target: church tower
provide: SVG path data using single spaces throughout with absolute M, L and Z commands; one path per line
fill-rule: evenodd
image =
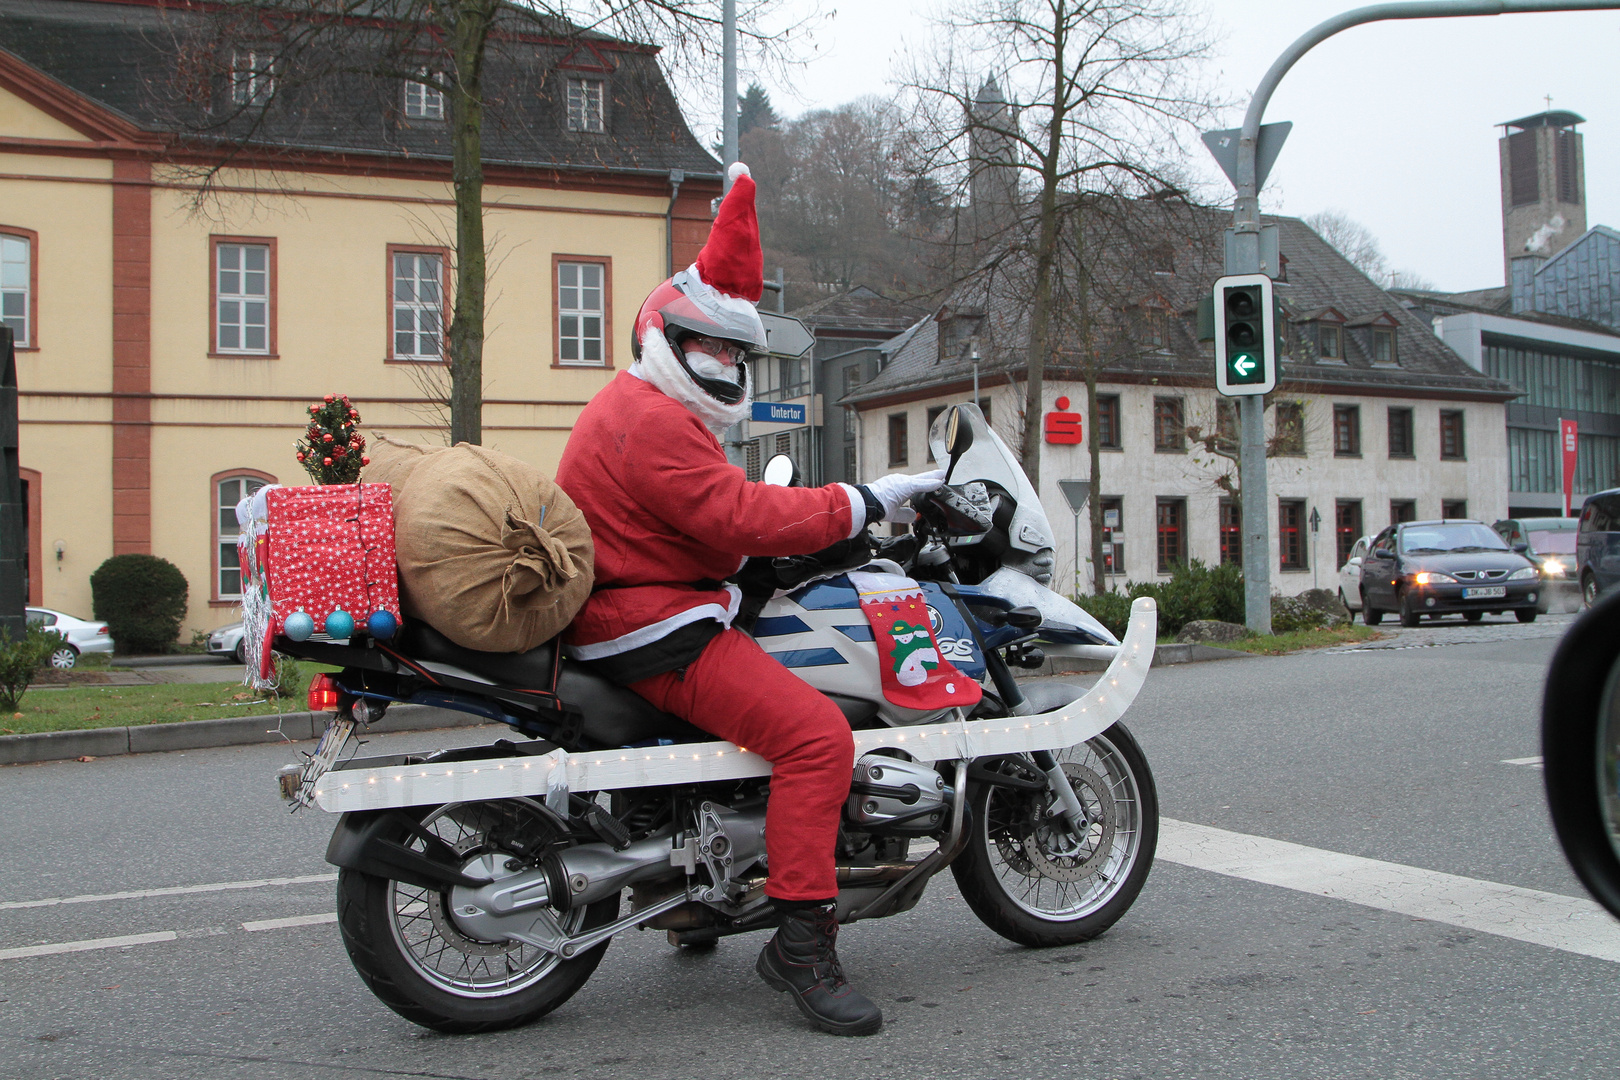
M 1548 111 L 1505 123 L 1499 145 L 1505 268 L 1505 281 L 1516 297 L 1530 281 L 1537 267 L 1586 232 L 1583 138 L 1573 127 L 1586 121 L 1579 115 L 1563 110 Z

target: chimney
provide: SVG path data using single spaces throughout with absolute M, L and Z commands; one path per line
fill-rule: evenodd
M 1533 270 L 1586 232 L 1583 137 L 1573 128 L 1585 119 L 1570 111 L 1548 111 L 1505 123 L 1499 144 L 1504 246 L 1504 275 L 1514 299 L 1514 311 L 1531 309 Z M 1524 275 L 1524 308 L 1519 307 L 1521 296 L 1519 275 Z

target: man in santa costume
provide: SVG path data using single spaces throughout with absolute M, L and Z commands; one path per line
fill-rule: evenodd
M 634 323 L 634 364 L 604 387 L 583 410 L 564 450 L 556 478 L 588 520 L 595 548 L 595 590 L 567 632 L 568 651 L 662 709 L 773 762 L 766 832 L 769 876 L 765 890 L 783 919 L 755 965 L 769 986 L 792 993 L 800 1010 L 821 1029 L 842 1035 L 872 1035 L 883 1023 L 878 1007 L 846 982 L 835 951 L 835 846 L 841 811 L 852 781 L 853 739 L 849 723 L 834 704 L 765 653 L 749 635 L 730 627 L 741 600 L 737 586 L 724 584 L 746 557 L 805 554 L 854 537 L 872 522 L 912 520 L 904 501 L 941 485 L 943 473 L 886 476 L 868 485 L 789 488 L 756 483 L 727 461 L 717 436 L 751 412 L 750 359 L 767 345 L 755 304 L 762 294 L 763 266 L 755 208 L 755 186 L 745 165 L 731 166 L 732 183 L 696 263 L 662 283 L 648 296 Z

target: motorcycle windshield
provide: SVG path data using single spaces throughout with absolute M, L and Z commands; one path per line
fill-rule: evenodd
M 974 434 L 972 444 L 958 460 L 948 479 L 953 486 L 977 480 L 998 485 L 1013 497 L 1017 507 L 1008 539 L 1014 547 L 1030 552 L 1052 547 L 1054 534 L 1039 498 L 1010 448 L 990 426 L 976 404 L 966 403 L 957 407 Z M 929 431 L 929 445 L 936 461 L 947 462 L 945 431 L 950 411 L 945 409 L 935 420 Z

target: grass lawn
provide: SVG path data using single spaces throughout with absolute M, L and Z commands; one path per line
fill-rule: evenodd
M 236 684 L 177 684 L 107 687 L 90 686 L 28 691 L 22 700 L 20 713 L 0 714 L 0 735 L 150 724 L 302 711 L 306 708 L 303 695 L 285 701 L 279 710 L 273 701 L 258 701 L 246 687 Z
M 1254 635 L 1231 643 L 1221 643 L 1219 647 L 1269 655 L 1280 655 L 1296 651 L 1378 639 L 1383 636 L 1378 630 L 1354 622 L 1338 628 L 1323 628 L 1273 635 Z

